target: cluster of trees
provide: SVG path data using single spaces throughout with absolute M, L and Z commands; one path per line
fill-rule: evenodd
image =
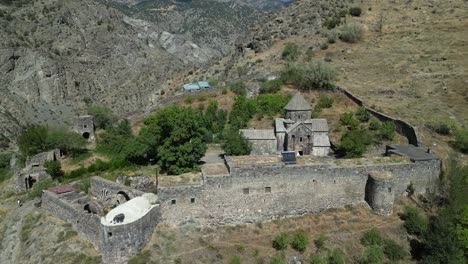
M 281 80 L 286 84 L 291 84 L 297 87 L 302 90 L 311 90 L 315 89 L 332 90 L 335 88 L 335 82 L 337 78 L 337 74 L 335 68 L 328 64 L 320 61 L 315 61 L 317 62 L 313 62 L 302 64 L 288 64 L 285 69 L 281 73 Z
M 439 118 L 434 118 L 424 125 L 439 134 L 447 136 L 453 136 L 452 144 L 455 148 L 464 153 L 468 153 L 468 127 L 464 127 L 459 125 L 456 121 L 446 118 L 437 117 Z
M 10 163 L 11 155 L 8 153 L 0 153 L 0 182 L 1 182 L 6 179 L 9 174 L 10 170 Z
M 413 255 L 419 262 L 428 264 L 439 263 L 467 263 L 468 259 L 468 191 L 468 166 L 462 166 L 457 162 L 452 160 L 450 165 L 447 179 L 450 181 L 445 190 L 447 200 L 445 204 L 439 209 L 437 214 L 428 218 L 423 215 L 415 208 L 407 207 L 402 217 L 405 222 L 404 225 L 408 233 L 416 238 L 412 242 L 412 251 Z
M 25 130 L 18 138 L 19 150 L 24 157 L 31 156 L 46 151 L 54 149 L 60 149 L 64 152 L 73 155 L 77 154 L 82 152 L 86 144 L 86 140 L 79 134 L 69 130 L 65 127 L 49 126 L 45 126 L 33 126 Z
M 346 130 L 341 137 L 340 144 L 336 147 L 339 154 L 346 158 L 354 158 L 361 157 L 366 151 L 368 146 L 377 141 L 390 141 L 394 139 L 396 127 L 395 124 L 391 121 L 381 123 L 375 119 L 371 119 L 370 113 L 363 107 L 359 107 L 355 113 L 351 112 L 343 113 L 340 118 L 341 124 L 346 127 Z

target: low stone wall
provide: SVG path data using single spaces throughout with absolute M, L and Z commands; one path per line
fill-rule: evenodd
M 118 225 L 112 226 L 101 224 L 100 236 L 100 240 L 102 240 L 102 250 L 103 262 L 108 263 L 116 264 L 123 263 L 127 263 L 128 259 L 137 254 L 147 244 L 151 237 L 156 226 L 160 221 L 160 208 L 157 204 L 144 216 L 134 222 L 122 225 Z
M 93 196 L 98 197 L 103 201 L 120 193 L 127 195 L 129 199 L 141 196 L 143 192 L 121 184 L 99 177 L 95 176 L 91 178 L 91 186 L 89 190 L 89 194 Z
M 42 195 L 42 202 L 41 207 L 46 210 L 50 214 L 67 222 L 72 224 L 75 230 L 77 230 L 80 234 L 82 236 L 93 244 L 97 249 L 101 248 L 100 229 L 100 217 L 97 215 L 91 213 L 87 213 L 83 208 L 78 208 L 63 200 L 57 195 L 49 191 L 45 191 Z
M 158 188 L 158 199 L 160 203 L 162 213 L 161 220 L 163 223 L 172 224 L 180 224 L 198 222 L 204 222 L 204 217 L 209 215 L 205 208 L 199 205 L 205 204 L 204 200 L 205 196 L 203 195 L 204 185 L 185 185 L 183 186 L 161 187 Z
M 416 127 L 415 127 L 408 123 L 402 120 L 398 119 L 392 117 L 377 111 L 365 105 L 363 101 L 353 94 L 346 90 L 342 88 L 338 87 L 337 89 L 344 94 L 353 101 L 360 106 L 364 107 L 368 111 L 376 118 L 383 122 L 390 121 L 394 122 L 396 126 L 398 132 L 403 135 L 408 139 L 408 143 L 416 146 L 420 146 L 420 141 L 418 136 Z

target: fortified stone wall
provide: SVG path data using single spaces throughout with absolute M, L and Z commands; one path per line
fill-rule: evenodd
M 101 248 L 100 231 L 100 216 L 90 213 L 88 213 L 81 208 L 75 207 L 63 200 L 57 195 L 49 191 L 44 191 L 42 198 L 42 202 L 41 207 L 48 211 L 48 212 L 56 217 L 68 222 L 72 224 L 75 230 L 77 230 L 82 236 L 93 244 L 97 248 Z
M 104 263 L 127 263 L 128 259 L 138 253 L 147 243 L 151 237 L 156 226 L 160 221 L 160 210 L 159 206 L 154 206 L 148 213 L 136 221 L 126 224 L 112 226 L 101 224 L 101 230 L 97 231 L 100 236 L 100 241 L 102 241 L 102 252 Z
M 408 139 L 408 143 L 416 146 L 420 146 L 420 141 L 418 136 L 416 127 L 415 127 L 408 123 L 402 120 L 391 117 L 375 110 L 365 105 L 363 101 L 353 94 L 346 90 L 342 88 L 338 88 L 338 90 L 345 94 L 349 98 L 354 101 L 358 105 L 363 107 L 382 122 L 389 121 L 393 121 L 396 126 L 398 132 L 403 135 Z
M 326 164 L 300 165 L 286 165 L 282 163 L 234 166 L 227 158 L 226 163 L 229 167 L 230 175 L 226 176 L 204 176 L 204 186 L 183 186 L 168 188 L 160 188 L 158 193 L 161 205 L 162 215 L 162 222 L 168 224 L 194 223 L 207 224 L 245 223 L 269 220 L 285 216 L 300 215 L 351 204 L 363 203 L 365 199 L 365 189 L 368 177 L 370 171 L 388 171 L 394 175 L 393 192 L 397 195 L 404 195 L 408 185 L 412 182 L 417 193 L 423 193 L 434 184 L 440 174 L 441 166 L 440 160 L 420 161 L 412 163 L 398 163 L 390 164 L 353 166 L 349 167 Z
M 89 190 L 89 194 L 93 196 L 98 197 L 104 202 L 108 200 L 112 199 L 119 194 L 126 196 L 130 199 L 140 196 L 144 193 L 143 192 L 132 188 L 100 177 L 95 176 L 91 178 L 91 186 Z

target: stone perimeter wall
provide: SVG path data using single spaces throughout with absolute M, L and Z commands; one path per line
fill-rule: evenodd
M 75 230 L 77 230 L 80 234 L 82 236 L 93 244 L 95 248 L 99 249 L 101 248 L 100 229 L 101 231 L 100 221 L 100 217 L 97 215 L 88 213 L 81 208 L 76 208 L 64 201 L 57 195 L 49 191 L 44 191 L 42 195 L 42 202 L 41 207 L 54 216 L 72 224 Z
M 130 199 L 140 196 L 144 193 L 143 192 L 121 184 L 99 177 L 95 176 L 91 178 L 91 186 L 89 190 L 89 194 L 98 198 L 105 202 L 107 199 L 117 195 L 119 192 L 123 192 L 128 195 Z
M 160 207 L 155 204 L 146 215 L 135 221 L 127 224 L 111 226 L 105 225 L 101 225 L 101 229 L 99 232 L 102 243 L 102 252 L 104 263 L 127 263 L 128 259 L 138 253 L 147 243 L 150 239 L 156 226 L 160 220 Z
M 400 163 L 377 165 L 371 166 L 367 165 L 350 167 L 326 165 L 285 165 L 281 163 L 257 165 L 234 166 L 227 160 L 230 175 L 204 177 L 204 184 L 196 186 L 188 186 L 162 187 L 158 189 L 158 195 L 161 206 L 161 220 L 163 224 L 176 225 L 186 223 L 209 225 L 249 223 L 269 220 L 282 217 L 299 215 L 365 202 L 365 187 L 367 183 L 370 171 L 390 171 L 394 176 L 394 195 L 403 195 L 411 181 L 415 188 L 416 193 L 423 193 L 435 186 L 441 171 L 441 160 L 420 161 L 412 163 Z

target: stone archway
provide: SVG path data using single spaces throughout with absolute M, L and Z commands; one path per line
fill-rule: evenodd
M 129 201 L 130 199 L 129 195 L 125 192 L 124 191 L 120 191 L 116 194 L 119 195 L 120 195 L 124 197 L 126 201 Z
M 35 179 L 29 175 L 27 175 L 29 176 L 24 179 L 25 180 L 25 184 L 26 190 L 27 190 L 31 189 L 34 184 L 36 181 L 36 179 Z

